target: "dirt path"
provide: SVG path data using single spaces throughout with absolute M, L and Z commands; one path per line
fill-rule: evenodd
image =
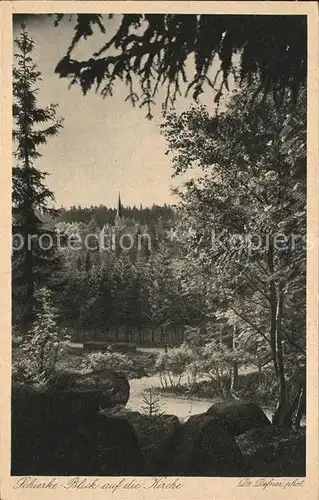
M 213 404 L 208 400 L 197 399 L 194 397 L 185 397 L 160 393 L 159 396 L 163 411 L 167 414 L 173 414 L 182 419 L 187 418 L 192 415 L 204 412 Z M 137 379 L 130 379 L 130 385 L 131 389 L 130 394 L 130 398 L 127 405 L 130 408 L 135 411 L 140 411 L 142 402 L 143 394 L 150 389 L 154 389 L 155 393 L 159 388 L 159 378 L 155 374 L 154 376 Z
M 197 398 L 193 396 L 177 396 L 173 394 L 165 394 L 161 393 L 157 395 L 159 398 L 162 406 L 162 410 L 167 414 L 171 414 L 176 415 L 179 419 L 183 420 L 193 415 L 206 412 L 208 408 L 212 405 L 212 401 L 207 399 Z M 154 389 L 155 394 L 159 390 L 160 384 L 158 376 L 156 375 L 150 377 L 146 377 L 139 379 L 130 379 L 130 397 L 127 406 L 128 407 L 135 411 L 141 411 L 141 409 L 143 394 L 150 389 Z M 266 408 L 262 408 L 270 420 L 272 419 L 272 412 Z
M 159 397 L 163 411 L 167 414 L 171 414 L 175 415 L 182 420 L 187 418 L 195 414 L 206 412 L 208 408 L 212 405 L 212 401 L 208 399 L 196 398 L 196 396 L 185 396 L 166 393 L 161 393 L 157 395 Z M 141 411 L 141 406 L 143 403 L 143 395 L 150 389 L 154 389 L 154 394 L 160 389 L 160 384 L 158 375 L 154 375 L 149 377 L 144 377 L 140 379 L 130 379 L 130 398 L 127 405 L 130 408 L 135 411 Z M 159 352 L 164 351 L 164 348 L 138 347 L 138 351 L 154 353 L 158 354 Z M 83 344 L 75 343 L 69 343 L 70 347 L 79 348 L 79 352 L 83 348 Z M 267 409 L 263 408 L 267 416 L 271 419 L 272 413 Z

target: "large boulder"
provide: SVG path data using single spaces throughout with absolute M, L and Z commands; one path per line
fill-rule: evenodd
M 251 430 L 237 437 L 236 441 L 248 464 L 250 464 L 250 473 L 246 475 L 257 476 L 266 476 L 301 477 L 306 475 L 306 438 L 304 429 L 294 433 L 292 430 L 266 426 L 267 427 Z
M 11 401 L 12 417 L 13 420 L 23 426 L 32 425 L 37 425 L 40 419 L 49 424 L 63 424 L 70 420 L 72 422 L 93 417 L 98 414 L 102 392 L 95 389 L 87 389 L 83 390 L 77 389 L 71 389 L 63 391 L 53 391 L 49 390 L 39 391 L 29 391 L 19 390 L 13 392 Z
M 182 424 L 175 434 L 170 451 L 170 461 L 166 475 L 198 476 L 240 476 L 246 474 L 246 469 L 243 457 L 235 441 L 213 417 L 203 414 L 191 416 L 186 423 Z
M 81 372 L 77 373 L 73 372 L 67 373 L 61 373 L 56 376 L 52 384 L 51 390 L 54 391 L 59 392 L 72 389 L 82 390 L 83 391 L 93 389 L 100 393 L 100 406 L 103 408 L 108 408 L 120 405 L 126 405 L 130 395 L 130 385 L 128 379 L 125 374 L 108 369 L 102 369 L 85 373 Z
M 145 475 L 159 475 L 164 473 L 169 456 L 172 439 L 180 425 L 179 419 L 173 415 L 148 416 L 136 411 L 131 411 L 123 407 L 119 407 L 101 412 L 109 416 L 113 415 L 124 419 L 128 421 L 134 430 L 136 435 L 143 455 L 145 467 L 144 472 Z
M 100 403 L 101 408 L 107 408 L 118 405 L 126 405 L 129 399 L 130 395 L 130 385 L 128 379 L 124 374 L 120 373 L 110 370 L 106 371 L 108 372 L 103 372 L 97 382 L 99 387 L 102 391 L 102 397 Z
M 79 395 L 74 396 L 74 392 L 68 391 L 68 394 L 36 394 L 25 395 L 22 402 L 14 400 L 12 404 L 12 431 L 11 475 L 134 475 L 141 474 L 143 469 L 143 460 L 136 436 L 130 424 L 122 419 L 107 418 L 103 415 L 98 414 L 99 398 L 94 399 L 91 393 L 91 398 L 82 394 L 84 402 L 81 406 Z
M 131 424 L 135 431 L 144 457 L 145 465 L 145 475 L 159 474 L 163 474 L 165 468 L 169 457 L 171 443 L 174 436 L 180 425 L 180 423 L 177 417 L 173 415 L 151 416 L 133 414 L 132 416 L 128 415 L 127 419 Z
M 248 402 L 235 401 L 233 402 L 222 402 L 216 403 L 209 408 L 206 413 L 208 415 L 215 418 L 225 429 L 231 436 L 236 436 L 252 429 L 264 427 L 271 424 L 271 423 L 261 408 L 256 404 Z
M 74 432 L 67 434 L 64 440 L 59 442 L 58 453 L 60 464 L 60 475 L 85 476 L 91 475 L 98 476 L 127 476 L 142 475 L 144 471 L 143 456 L 138 441 L 137 437 L 132 427 L 127 420 L 113 417 L 109 417 L 99 414 L 98 416 L 83 425 L 77 427 Z

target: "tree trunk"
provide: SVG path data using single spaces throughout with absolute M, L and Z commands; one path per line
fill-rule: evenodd
M 164 336 L 163 327 L 160 327 L 160 345 L 162 346 L 164 343 Z
M 277 353 L 276 337 L 276 333 L 277 301 L 277 297 L 275 284 L 273 279 L 271 279 L 270 284 L 270 337 L 270 341 L 272 356 L 274 367 L 276 374 L 278 374 Z M 269 271 L 272 275 L 274 272 L 274 250 L 273 241 L 271 237 L 269 237 L 269 245 L 267 257 L 267 260 Z
M 287 386 L 285 376 L 281 330 L 281 326 L 283 306 L 283 293 L 279 285 L 277 295 L 276 322 L 276 349 L 277 369 L 277 373 L 279 385 L 279 403 L 273 418 L 273 424 L 280 427 L 291 427 L 294 410 L 294 402 L 289 404 L 287 392 Z
M 231 375 L 230 391 L 235 390 L 238 388 L 238 363 L 236 362 L 234 362 L 232 366 Z
M 235 360 L 232 365 L 231 373 L 230 390 L 230 391 L 235 390 L 237 389 L 238 385 L 238 364 Z M 236 346 L 237 326 L 235 322 L 233 329 L 232 344 L 232 348 L 233 352 L 235 351 L 236 347 Z
M 223 329 L 221 325 L 220 328 L 220 333 L 219 338 L 220 346 L 222 346 L 223 342 L 223 337 L 222 332 L 223 334 Z
M 299 393 L 298 401 L 296 407 L 293 417 L 292 425 L 295 430 L 299 429 L 301 420 L 306 411 L 306 383 L 305 380 L 301 387 L 301 389 Z
M 283 293 L 279 284 L 277 290 L 275 283 L 271 278 L 270 285 L 270 312 L 271 316 L 270 321 L 270 337 L 272 357 L 277 378 L 279 385 L 279 398 L 278 405 L 273 417 L 273 424 L 280 427 L 282 426 L 286 427 L 291 425 L 291 418 L 289 417 L 291 408 L 287 399 L 287 390 L 284 369 L 282 342 L 281 328 L 283 305 Z M 274 274 L 274 248 L 271 236 L 269 239 L 269 246 L 267 258 L 268 266 L 270 273 Z
M 26 285 L 24 313 L 22 323 L 22 335 L 23 341 L 27 335 L 34 318 L 34 295 L 35 291 L 34 268 L 33 245 L 32 239 L 29 240 L 35 230 L 34 223 L 34 214 L 31 201 L 32 199 L 31 181 L 28 175 L 29 171 L 30 171 L 28 154 L 26 152 L 25 157 L 25 170 L 27 173 L 26 177 L 27 187 L 27 199 L 25 203 L 22 216 L 23 216 L 23 229 L 24 251 L 25 253 L 22 271 Z
M 276 338 L 277 358 L 278 372 L 279 376 L 280 388 L 280 399 L 284 404 L 287 400 L 287 389 L 286 385 L 284 365 L 283 354 L 283 348 L 281 330 L 282 317 L 283 305 L 283 293 L 280 287 L 278 287 L 277 299 L 276 320 Z
M 262 367 L 260 364 L 258 367 L 258 387 L 261 388 L 262 386 Z
M 80 342 L 80 330 L 77 324 L 76 326 L 76 342 Z
M 167 353 L 168 349 L 168 333 L 167 328 L 166 328 L 162 326 L 161 329 L 161 338 L 164 344 L 165 353 Z

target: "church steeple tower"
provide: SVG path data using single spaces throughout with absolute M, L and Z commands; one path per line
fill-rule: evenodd
M 123 210 L 121 200 L 120 193 L 119 191 L 117 211 L 115 218 L 115 227 L 119 228 L 123 226 Z
M 122 218 L 122 207 L 120 193 L 119 191 L 118 202 L 117 213 L 117 217 Z

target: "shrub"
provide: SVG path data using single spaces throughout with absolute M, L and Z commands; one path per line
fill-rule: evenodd
M 171 349 L 165 353 L 160 353 L 156 361 L 155 367 L 157 372 L 159 373 L 160 381 L 163 388 L 167 388 L 168 386 L 175 387 L 180 385 L 181 379 L 184 373 L 188 370 L 193 371 L 195 359 L 196 354 L 191 347 L 184 343 L 180 347 Z
M 133 378 L 137 377 L 142 379 L 142 376 L 149 376 L 155 372 L 155 366 L 157 355 L 153 353 L 146 353 L 140 352 L 136 355 L 133 355 L 132 358 L 133 365 L 132 376 Z
M 82 366 L 83 370 L 93 371 L 105 369 L 109 369 L 117 372 L 121 372 L 126 373 L 131 370 L 133 366 L 133 362 L 129 358 L 123 354 L 114 352 L 93 352 L 89 353 L 83 361 Z
M 55 310 L 52 304 L 51 292 L 47 288 L 42 288 L 37 292 L 36 296 L 39 306 L 39 310 L 34 323 L 24 342 L 21 343 L 20 348 L 21 355 L 13 364 L 12 374 L 14 385 L 28 385 L 36 387 L 46 386 L 55 375 L 57 362 L 69 339 L 66 335 L 62 341 L 60 334 L 55 318 Z
M 213 341 L 206 344 L 204 348 L 202 349 L 200 358 L 198 362 L 198 369 L 201 374 L 206 376 L 210 379 L 214 386 L 217 394 L 223 398 L 228 396 L 230 390 L 233 359 L 233 353 L 226 347 L 214 341 Z
M 200 374 L 200 364 L 199 360 L 194 359 L 193 361 L 186 366 L 186 373 L 188 385 L 191 389 L 197 389 L 198 387 L 198 378 Z

